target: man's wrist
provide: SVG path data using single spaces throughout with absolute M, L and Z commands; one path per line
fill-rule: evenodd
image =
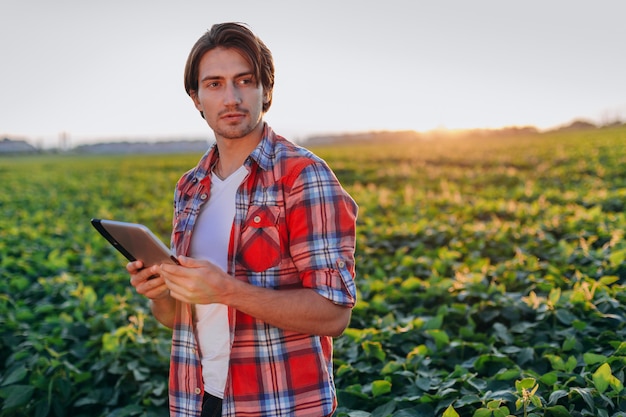
M 169 298 L 171 298 L 169 289 L 165 291 L 165 292 L 158 296 L 153 298 L 150 298 L 150 300 L 154 302 L 154 301 L 163 300 Z

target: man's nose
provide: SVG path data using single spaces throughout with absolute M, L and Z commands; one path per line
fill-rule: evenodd
M 241 95 L 239 90 L 234 83 L 227 83 L 225 91 L 224 102 L 225 105 L 237 105 L 241 103 Z

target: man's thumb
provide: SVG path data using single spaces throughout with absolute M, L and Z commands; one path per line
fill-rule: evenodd
M 200 267 L 204 265 L 205 264 L 203 261 L 193 258 L 181 255 L 177 257 L 177 258 L 181 266 L 190 267 Z

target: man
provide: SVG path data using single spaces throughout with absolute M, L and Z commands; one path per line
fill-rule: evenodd
M 341 334 L 348 324 L 356 299 L 354 254 L 357 207 L 325 162 L 310 152 L 275 134 L 262 118 L 271 105 L 275 69 L 270 51 L 244 24 L 228 23 L 214 25 L 192 48 L 185 69 L 185 89 L 215 135 L 216 143 L 202 158 L 196 167 L 183 175 L 176 186 L 172 244 L 181 265 L 162 265 L 143 269 L 140 261 L 127 264 L 133 287 L 151 300 L 152 313 L 160 322 L 173 329 L 170 374 L 170 412 L 172 416 L 324 416 L 333 414 L 337 404 L 332 372 L 332 338 Z

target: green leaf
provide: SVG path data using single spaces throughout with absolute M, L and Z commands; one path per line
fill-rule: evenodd
M 503 406 L 493 411 L 493 417 L 507 417 L 510 415 L 510 411 L 509 410 L 506 406 Z
M 392 385 L 391 382 L 384 380 L 376 380 L 372 382 L 372 393 L 374 397 L 377 397 L 388 393 L 391 392 Z
M 552 288 L 550 291 L 548 298 L 549 303 L 554 306 L 557 305 L 561 297 L 561 289 L 557 287 L 558 288 Z
M 564 390 L 557 390 L 555 391 L 554 391 L 550 394 L 548 402 L 549 404 L 553 404 L 560 400 L 560 399 L 568 396 L 568 392 Z
M 530 398 L 530 399 L 532 403 L 535 407 L 540 408 L 542 405 L 541 400 L 538 396 L 534 395 L 533 394 Z
M 609 254 L 609 259 L 611 266 L 616 268 L 623 264 L 626 259 L 626 248 L 616 251 L 612 251 L 610 255 Z
M 473 417 L 492 417 L 492 410 L 491 410 L 487 408 L 479 408 L 474 412 Z
M 548 354 L 544 355 L 544 357 L 549 360 L 554 370 L 559 371 L 565 371 L 565 364 L 562 358 L 557 355 Z
M 83 302 L 89 307 L 92 308 L 97 301 L 97 297 L 96 293 L 92 287 L 90 286 L 86 286 L 83 291 L 82 298 Z
M 600 283 L 605 286 L 609 286 L 619 281 L 621 279 L 617 276 L 603 276 L 597 281 Z M 624 249 L 625 257 L 626 259 L 626 249 Z
M 145 412 L 142 406 L 132 404 L 134 405 L 128 405 L 122 408 L 119 408 L 106 415 L 106 417 L 126 417 L 135 416 Z
M 570 351 L 575 348 L 577 341 L 576 337 L 572 336 L 570 336 L 565 339 L 562 346 L 562 352 L 566 352 Z
M 492 400 L 487 403 L 487 408 L 491 410 L 495 410 L 499 408 L 501 404 L 501 401 L 499 400 Z
M 368 357 L 373 357 L 383 362 L 385 361 L 386 355 L 384 351 L 380 342 L 365 341 L 362 344 L 364 351 Z
M 392 400 L 385 404 L 378 407 L 372 411 L 371 416 L 372 417 L 387 417 L 392 415 L 395 410 L 397 406 L 396 402 Z
M 4 378 L 3 378 L 1 386 L 4 386 L 14 384 L 21 381 L 22 380 L 27 376 L 28 372 L 28 370 L 24 367 L 19 367 L 15 369 L 9 374 Z
M 17 277 L 17 276 L 11 278 L 11 285 L 15 287 L 17 291 L 22 291 L 27 288 L 30 284 L 30 282 L 27 278 L 23 277 Z
M 574 356 L 570 356 L 565 364 L 565 371 L 569 373 L 573 372 L 576 367 L 577 367 L 577 361 L 575 357 Z
M 520 376 L 520 373 L 518 369 L 503 369 L 496 374 L 495 379 L 497 380 L 501 380 L 505 381 L 507 380 L 511 380 Z
M 46 417 L 49 415 L 50 411 L 50 403 L 48 402 L 48 398 L 43 398 L 38 401 L 38 402 L 35 407 L 35 412 L 33 417 Z
M 611 376 L 610 381 L 610 385 L 612 386 L 616 393 L 620 393 L 623 389 L 624 387 L 622 381 L 616 377 L 615 376 Z
M 570 310 L 560 309 L 556 310 L 555 314 L 558 320 L 563 324 L 567 326 L 571 325 L 576 319 L 576 316 L 569 311 Z
M 382 375 L 387 375 L 392 374 L 400 369 L 402 369 L 402 364 L 397 362 L 398 361 L 390 361 L 385 364 L 382 369 L 381 372 Z
M 552 371 L 547 373 L 540 376 L 539 381 L 548 386 L 551 386 L 555 384 L 558 380 L 558 376 L 557 372 Z
M 426 330 L 425 333 L 427 334 L 435 340 L 435 343 L 438 349 L 442 349 L 450 343 L 449 337 L 445 331 L 436 329 L 431 329 L 433 330 Z
M 571 391 L 572 392 L 578 393 L 585 402 L 589 407 L 591 411 L 595 411 L 595 406 L 593 396 L 590 388 L 583 388 L 575 387 L 571 389 Z
M 102 347 L 104 351 L 109 352 L 117 351 L 120 345 L 119 342 L 119 337 L 110 333 L 106 333 L 102 335 Z
M 604 393 L 608 387 L 610 383 L 612 375 L 611 369 L 608 363 L 604 363 L 594 372 L 592 376 L 594 384 L 596 388 L 600 393 Z
M 440 329 L 443 323 L 443 319 L 444 319 L 443 315 L 438 315 L 428 320 L 424 325 L 424 330 L 435 329 Z
M 516 381 L 515 384 L 516 389 L 518 393 L 521 393 L 523 389 L 527 390 L 527 391 L 532 389 L 535 385 L 537 381 L 533 378 L 524 378 L 524 379 Z
M 455 409 L 454 409 L 451 404 L 444 412 L 442 416 L 443 417 L 459 417 L 459 415 Z
M 91 372 L 79 372 L 75 374 L 73 380 L 74 383 L 81 383 L 86 381 L 93 377 Z
M 0 397 L 5 398 L 3 409 L 10 409 L 23 406 L 27 404 L 31 399 L 33 395 L 34 391 L 34 387 L 29 385 L 13 385 L 0 388 Z
M 429 349 L 424 345 L 420 345 L 415 347 L 407 354 L 407 362 L 411 362 L 415 360 L 417 360 L 424 357 L 429 354 Z
M 619 356 L 626 356 L 626 341 L 622 341 L 616 349 L 614 353 L 614 355 Z
M 560 405 L 550 407 L 546 407 L 545 412 L 545 416 L 548 417 L 571 417 L 571 415 L 567 409 L 564 406 Z
M 607 358 L 606 356 L 598 354 L 592 353 L 584 353 L 583 355 L 583 359 L 586 365 L 594 365 L 598 363 L 601 363 L 606 362 Z

